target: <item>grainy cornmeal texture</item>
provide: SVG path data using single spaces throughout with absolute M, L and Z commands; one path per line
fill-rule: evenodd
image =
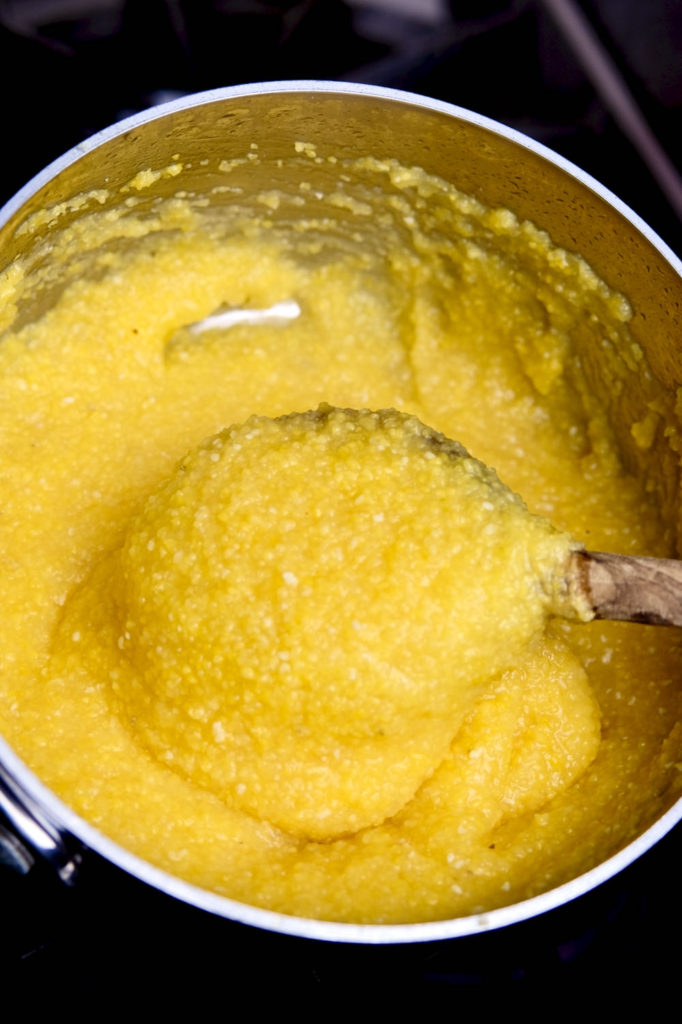
M 112 628 L 99 674 L 115 679 L 123 715 L 152 754 L 227 803 L 302 838 L 331 839 L 380 824 L 401 810 L 442 762 L 459 727 L 486 683 L 511 667 L 543 630 L 551 603 L 554 579 L 564 571 L 571 548 L 569 539 L 527 512 L 519 498 L 462 448 L 405 414 L 321 408 L 272 420 L 257 416 L 216 436 L 189 456 L 133 523 L 119 556 L 93 587 L 86 585 L 64 627 L 67 649 L 75 630 L 88 637 L 86 608 L 113 593 Z
M 138 213 L 136 196 L 173 168 L 138 175 L 116 210 L 97 212 L 98 194 L 78 198 L 81 218 L 3 274 L 0 355 L 0 558 L 0 719 L 3 733 L 32 768 L 75 809 L 118 842 L 176 875 L 243 901 L 302 916 L 363 922 L 410 922 L 467 914 L 527 898 L 593 865 L 632 837 L 677 792 L 681 746 L 677 633 L 629 625 L 544 621 L 547 607 L 527 580 L 543 580 L 532 554 L 518 576 L 507 568 L 463 570 L 470 593 L 507 593 L 509 621 L 491 605 L 501 647 L 490 634 L 475 653 L 460 624 L 459 581 L 442 560 L 450 507 L 435 516 L 431 474 L 443 461 L 406 451 L 407 478 L 363 480 L 379 449 L 356 459 L 328 445 L 329 411 L 293 419 L 303 436 L 239 455 L 241 432 L 271 431 L 272 418 L 320 406 L 401 410 L 462 443 L 524 497 L 529 508 L 594 549 L 669 555 L 669 535 L 650 500 L 621 468 L 611 432 L 583 377 L 578 351 L 592 344 L 609 350 L 614 377 L 648 371 L 628 332 L 629 309 L 583 262 L 507 211 L 490 210 L 421 171 L 371 159 L 347 164 L 296 147 L 300 187 L 277 187 L 249 200 L 238 177 L 243 161 L 225 162 L 215 210 L 183 194 Z M 298 301 L 302 315 L 286 324 L 245 324 L 193 334 L 188 326 L 225 307 L 264 309 L 287 298 Z M 466 508 L 462 557 L 489 550 L 488 512 Z M 327 159 L 335 187 L 318 195 L 305 180 L 310 161 Z M 286 482 L 284 462 L 317 496 L 303 510 Z M 314 438 L 320 439 L 331 488 L 315 480 Z M 533 535 L 540 546 L 569 543 L 543 526 Z M 47 211 L 23 229 L 29 237 L 63 211 Z M 390 450 L 388 463 L 400 477 L 403 457 Z M 224 575 L 231 558 L 240 572 Z

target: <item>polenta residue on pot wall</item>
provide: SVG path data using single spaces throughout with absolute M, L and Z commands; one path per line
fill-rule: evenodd
M 136 177 L 115 210 L 97 210 L 98 194 L 76 197 L 82 215 L 3 274 L 0 359 L 2 621 L 0 711 L 3 734 L 41 778 L 80 813 L 124 846 L 182 878 L 243 901 L 304 916 L 364 922 L 406 922 L 457 916 L 530 897 L 594 864 L 628 840 L 676 795 L 681 746 L 676 633 L 628 625 L 554 621 L 483 692 L 435 761 L 404 777 L 384 803 L 375 780 L 369 817 L 344 818 L 338 793 L 330 803 L 340 814 L 327 833 L 293 802 L 285 813 L 249 761 L 239 779 L 220 757 L 236 743 L 219 705 L 195 705 L 181 687 L 159 693 L 122 678 L 137 663 L 121 612 L 118 566 L 143 508 L 190 450 L 252 415 L 275 417 L 327 403 L 340 407 L 402 410 L 461 442 L 520 493 L 531 509 L 596 549 L 664 555 L 672 552 L 653 502 L 621 467 L 609 427 L 581 372 L 580 345 L 604 345 L 639 374 L 648 370 L 628 331 L 629 308 L 577 257 L 555 248 L 545 234 L 502 210 L 490 210 L 420 171 L 370 159 L 345 164 L 298 143 L 291 158 L 301 184 L 286 189 L 273 167 L 274 188 L 249 198 L 238 175 L 246 160 L 221 165 L 224 182 L 210 198 L 183 195 L 147 207 L 137 201 L 160 175 L 183 177 L 181 163 Z M 287 323 L 248 323 L 194 334 L 188 327 L 224 307 L 263 309 L 293 298 L 301 314 Z M 164 646 L 163 600 L 146 613 L 144 634 Z M 308 181 L 321 159 L 336 183 L 322 193 Z M 24 226 L 27 237 L 37 236 L 62 210 L 53 210 Z M 286 685 L 287 650 L 274 632 L 278 678 Z M 355 778 L 348 787 L 348 801 L 363 808 L 362 782 Z M 313 748 L 320 745 L 315 722 L 306 722 Z M 257 782 L 265 796 L 251 801 L 248 788 Z

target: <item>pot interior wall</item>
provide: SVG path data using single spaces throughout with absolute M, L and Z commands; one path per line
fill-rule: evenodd
M 115 207 L 132 198 L 128 183 L 143 169 L 156 171 L 179 163 L 183 168 L 178 176 L 163 176 L 134 195 L 137 213 L 153 209 L 154 202 L 182 191 L 210 195 L 212 204 L 232 201 L 219 166 L 224 161 L 244 160 L 230 172 L 230 184 L 252 195 L 266 188 L 290 188 L 302 170 L 291 158 L 293 142 L 313 145 L 321 158 L 304 169 L 313 189 L 327 192 L 337 171 L 325 158 L 352 159 L 369 156 L 421 167 L 492 207 L 501 206 L 548 232 L 555 244 L 582 255 L 606 285 L 627 297 L 632 307 L 631 338 L 618 353 L 611 343 L 595 344 L 593 331 L 575 338 L 589 383 L 608 411 L 626 463 L 657 493 L 666 523 L 678 530 L 679 448 L 675 395 L 682 373 L 678 356 L 681 290 L 679 276 L 653 244 L 603 197 L 531 149 L 466 119 L 458 120 L 441 111 L 396 100 L 353 94 L 287 92 L 220 99 L 172 112 L 114 136 L 66 166 L 25 202 L 0 232 L 3 265 L 20 255 L 28 273 L 33 265 L 41 270 L 41 288 L 25 293 L 23 315 L 31 319 L 52 300 L 43 275 L 51 263 L 50 240 L 89 211 Z M 53 287 L 57 283 L 53 267 L 49 272 Z

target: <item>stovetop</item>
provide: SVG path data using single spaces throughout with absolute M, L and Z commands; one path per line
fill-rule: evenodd
M 129 114 L 187 92 L 257 80 L 321 78 L 374 83 L 427 94 L 483 113 L 533 136 L 593 174 L 640 214 L 680 254 L 682 233 L 678 217 L 591 78 L 550 15 L 551 0 L 157 0 L 0 0 L 0 73 L 4 88 L 4 158 L 0 167 L 0 203 L 52 159 L 88 135 Z M 646 995 L 652 1010 L 658 997 L 675 991 L 679 949 L 671 930 L 682 909 L 677 875 L 682 859 L 682 826 L 635 864 L 594 892 L 530 922 L 474 937 L 430 944 L 374 948 L 323 943 L 268 934 L 213 917 L 156 892 L 94 855 L 87 856 L 79 884 L 67 890 L 40 863 L 25 877 L 0 866 L 0 979 L 34 998 L 74 993 L 133 1000 L 133 984 L 168 1008 L 179 995 L 222 1001 L 226 1014 L 233 1010 L 235 994 L 247 992 L 253 1009 L 288 1005 L 304 1010 L 355 1012 L 369 1004 L 404 1007 L 413 995 L 423 1007 L 461 1008 L 462 996 L 471 995 L 483 1010 L 493 996 L 525 1004 L 529 997 L 551 990 L 555 1007 L 598 991 L 612 1009 L 637 993 Z M 679 132 L 682 103 L 682 5 L 674 0 L 571 0 L 581 10 L 663 151 L 671 157 Z
M 681 224 L 640 155 L 611 111 L 619 108 L 622 95 L 614 98 L 593 55 L 578 56 L 556 21 L 557 8 L 584 11 L 604 60 L 610 63 L 664 154 L 673 159 L 679 134 L 682 103 L 682 4 L 674 0 L 430 0 L 117 0 L 0 0 L 0 74 L 6 101 L 3 106 L 4 156 L 0 170 L 0 202 L 4 200 L 45 164 L 87 136 L 121 118 L 163 100 L 190 92 L 250 81 L 303 78 L 321 78 L 365 82 L 406 89 L 456 103 L 506 123 L 542 141 L 593 174 L 644 217 L 678 253 L 682 250 Z
M 23 992 L 48 993 L 50 1000 L 76 990 L 82 996 L 121 997 L 121 987 L 135 982 L 137 996 L 158 999 L 157 1009 L 171 1008 L 182 995 L 216 1000 L 248 991 L 261 1009 L 294 1004 L 301 1009 L 338 1007 L 341 1013 L 374 1001 L 398 1010 L 415 997 L 423 1008 L 461 1008 L 461 998 L 496 999 L 524 1005 L 550 991 L 555 1009 L 573 999 L 604 998 L 613 1013 L 630 1005 L 636 996 L 645 996 L 649 1010 L 677 992 L 680 948 L 676 930 L 682 908 L 678 875 L 682 852 L 682 825 L 678 827 L 642 858 L 601 887 L 539 918 L 480 935 L 438 942 L 374 947 L 321 942 L 264 932 L 218 918 L 176 901 L 129 876 L 93 853 L 88 855 L 78 884 L 66 889 L 46 868 L 38 866 L 26 877 L 0 871 L 0 978 L 5 996 L 14 986 Z

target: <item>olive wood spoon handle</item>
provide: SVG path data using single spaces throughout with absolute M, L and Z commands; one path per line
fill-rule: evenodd
M 682 561 L 577 550 L 570 557 L 567 583 L 574 594 L 588 602 L 596 618 L 664 625 L 682 626 Z

